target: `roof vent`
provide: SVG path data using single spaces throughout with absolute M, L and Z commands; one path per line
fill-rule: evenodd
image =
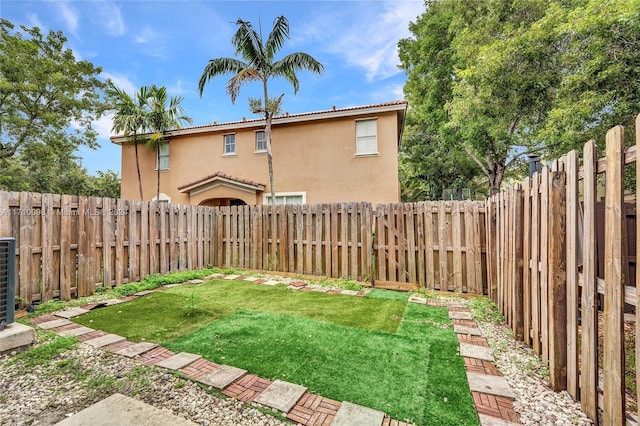
M 14 322 L 15 308 L 15 277 L 16 275 L 15 238 L 0 238 L 0 331 L 4 330 L 5 326 Z
M 335 111 L 336 111 L 336 107 L 337 106 L 333 105 L 332 110 Z

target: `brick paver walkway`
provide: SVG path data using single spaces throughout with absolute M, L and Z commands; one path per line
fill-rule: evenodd
M 330 425 L 343 403 L 307 392 L 305 392 L 286 415 L 288 419 L 305 426 Z M 472 395 L 477 412 L 481 415 L 510 424 L 521 424 L 519 414 L 513 409 L 513 399 L 502 396 L 473 391 Z M 221 390 L 223 394 L 250 404 L 271 385 L 272 381 L 250 374 L 244 374 Z M 179 369 L 180 373 L 189 378 L 198 381 L 208 374 L 225 367 L 202 358 L 200 358 Z M 470 373 L 501 377 L 502 375 L 492 362 L 470 357 L 463 357 L 466 369 Z M 176 354 L 162 346 L 151 347 L 137 356 L 145 366 L 156 365 Z M 467 329 L 467 334 L 461 333 L 457 335 L 459 343 L 480 346 L 488 348 L 489 344 L 484 337 L 470 334 Z M 450 306 L 445 302 L 427 300 L 417 297 L 409 302 L 448 307 L 450 312 L 469 312 L 468 308 L 457 305 Z M 100 348 L 107 351 L 115 352 L 134 346 L 136 343 L 125 340 Z M 107 335 L 104 331 L 93 330 L 77 336 L 81 342 Z M 60 320 L 54 313 L 30 319 L 34 325 Z M 294 281 L 288 285 L 292 290 L 319 291 L 302 281 Z M 473 320 L 451 318 L 452 324 L 477 329 L 477 323 Z M 326 294 L 341 294 L 361 297 L 367 294 L 367 290 L 360 292 L 332 289 Z M 385 416 L 381 426 L 409 426 L 409 424 Z M 272 280 L 241 276 L 236 278 L 264 285 L 273 284 Z M 58 333 L 81 328 L 78 324 L 67 324 L 50 329 Z M 88 310 L 103 306 L 103 303 L 87 304 L 81 308 Z M 121 300 L 132 300 L 150 292 L 144 292 L 137 295 L 125 297 Z M 207 279 L 225 277 L 220 274 L 215 274 Z M 231 279 L 227 274 L 226 279 Z M 194 284 L 189 282 L 182 284 Z

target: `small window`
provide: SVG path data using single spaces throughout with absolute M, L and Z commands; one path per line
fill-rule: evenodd
M 159 170 L 168 170 L 169 168 L 169 143 L 161 143 L 159 146 L 159 150 L 158 163 L 157 165 Z
M 356 121 L 356 155 L 378 155 L 377 146 L 377 119 L 371 119 L 369 120 L 362 120 Z
M 255 152 L 267 152 L 266 136 L 264 131 L 257 131 L 256 134 L 255 148 Z
M 276 205 L 300 205 L 306 203 L 306 192 L 296 192 L 294 193 L 276 193 L 276 197 L 275 202 Z M 271 194 L 264 194 L 264 205 L 271 205 Z
M 235 155 L 236 151 L 235 142 L 235 134 L 227 134 L 229 135 L 224 135 L 224 155 Z

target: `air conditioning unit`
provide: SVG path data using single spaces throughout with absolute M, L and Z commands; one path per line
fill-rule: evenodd
M 16 267 L 15 242 L 15 238 L 0 238 L 0 331 L 4 330 L 5 326 L 14 322 L 15 310 L 15 285 Z

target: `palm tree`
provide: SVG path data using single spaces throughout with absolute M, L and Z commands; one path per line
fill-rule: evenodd
M 159 87 L 153 85 L 147 89 L 148 95 L 146 102 L 146 107 L 148 108 L 146 126 L 151 133 L 147 146 L 156 151 L 157 170 L 157 182 L 156 201 L 159 201 L 160 189 L 160 146 L 168 141 L 165 136 L 168 130 L 180 128 L 183 122 L 192 123 L 192 119 L 184 115 L 184 111 L 181 105 L 182 97 L 173 96 L 169 98 L 165 87 Z
M 283 46 L 285 39 L 289 39 L 289 22 L 283 15 L 275 19 L 273 28 L 265 43 L 261 33 L 257 32 L 249 22 L 238 19 L 236 23 L 238 28 L 232 39 L 232 44 L 235 48 L 235 56 L 240 55 L 243 60 L 227 57 L 212 59 L 207 64 L 199 81 L 199 92 L 201 97 L 205 84 L 215 76 L 231 73 L 235 75 L 227 82 L 227 92 L 234 104 L 242 84 L 255 81 L 262 82 L 263 88 L 263 99 L 248 99 L 253 113 L 264 113 L 265 119 L 265 134 L 271 194 L 271 204 L 275 206 L 275 187 L 273 173 L 271 142 L 271 127 L 273 115 L 279 113 L 280 103 L 283 95 L 277 98 L 269 98 L 267 82 L 274 77 L 282 77 L 291 83 L 296 94 L 299 88 L 299 81 L 295 73 L 300 70 L 308 70 L 321 75 L 325 67 L 308 54 L 299 52 L 290 54 L 275 62 L 274 56 Z
M 115 113 L 113 118 L 112 131 L 117 133 L 122 132 L 128 143 L 134 144 L 135 154 L 140 200 L 144 200 L 139 159 L 138 146 L 142 139 L 141 134 L 146 130 L 146 104 L 148 96 L 148 89 L 145 85 L 132 97 L 122 89 L 118 88 L 112 81 L 107 81 L 106 98 L 109 110 Z

